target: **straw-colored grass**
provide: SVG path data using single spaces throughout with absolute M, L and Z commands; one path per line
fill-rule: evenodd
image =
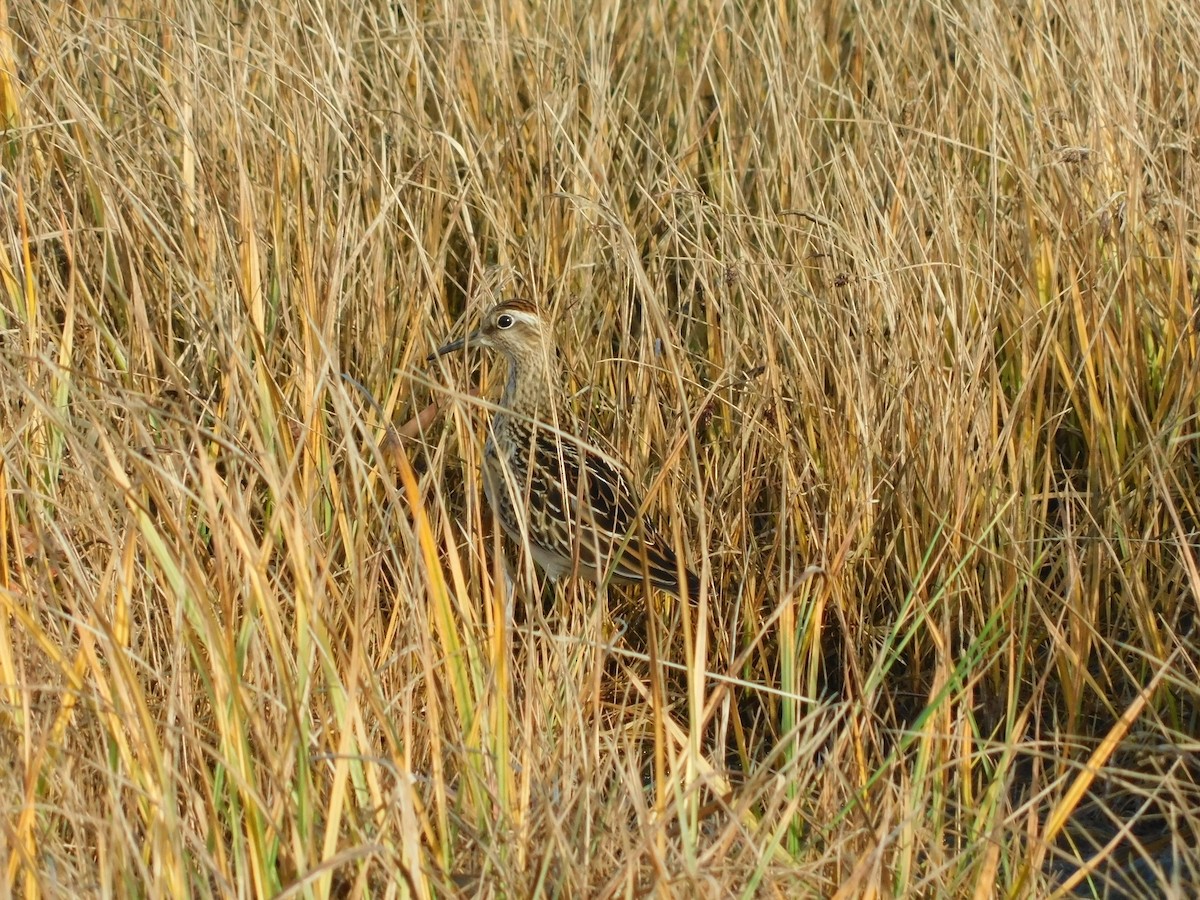
M 1192 3 L 818 3 L 481 3 L 0 0 L 0 749 L 0 897 L 898 897 L 1195 896 L 1200 884 L 1200 509 L 1200 42 L 1200 13 Z M 532 297 L 555 318 L 567 387 L 580 420 L 628 460 L 662 524 L 706 582 L 697 608 L 583 583 L 535 589 L 518 559 L 511 599 L 480 489 L 477 460 L 498 363 L 471 355 L 428 366 L 424 356 L 498 297 Z M 343 375 L 367 386 L 401 436 Z

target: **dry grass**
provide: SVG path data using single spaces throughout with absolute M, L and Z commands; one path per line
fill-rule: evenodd
M 214 2 L 0 3 L 0 747 L 0 896 L 801 896 L 876 897 L 1195 896 L 1200 872 L 1199 337 L 1200 15 L 1190 3 L 828 4 L 792 17 L 781 4 Z M 484 409 L 466 390 L 494 385 L 495 366 L 426 366 L 424 354 L 495 298 L 519 292 L 553 311 L 578 414 L 626 456 L 709 587 L 696 611 L 576 584 L 538 598 L 522 579 L 510 624 L 476 472 Z M 399 424 L 438 397 L 447 415 L 389 456 L 380 452 L 384 423 L 341 374 L 365 383 Z

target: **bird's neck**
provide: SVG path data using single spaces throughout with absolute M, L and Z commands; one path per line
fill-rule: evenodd
M 561 389 L 557 367 L 547 349 L 539 348 L 523 354 L 508 356 L 508 373 L 500 403 L 501 406 L 520 416 L 543 420 L 553 415 L 559 404 L 559 393 Z

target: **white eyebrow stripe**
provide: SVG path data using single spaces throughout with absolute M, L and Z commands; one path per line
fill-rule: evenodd
M 503 310 L 501 314 L 510 316 L 516 321 L 520 321 L 537 328 L 540 324 L 538 317 L 529 313 L 517 310 Z

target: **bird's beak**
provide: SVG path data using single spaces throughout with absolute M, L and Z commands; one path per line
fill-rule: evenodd
M 442 356 L 461 350 L 469 344 L 477 342 L 479 334 L 478 329 L 465 337 L 448 343 L 444 345 L 428 356 L 426 361 L 431 362 Z

